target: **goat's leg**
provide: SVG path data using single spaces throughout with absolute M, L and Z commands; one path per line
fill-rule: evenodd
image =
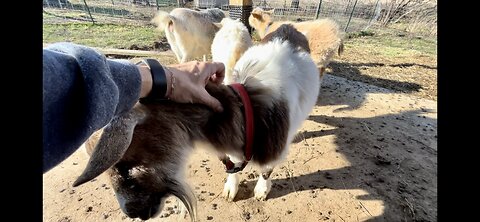
M 223 191 L 222 196 L 229 201 L 233 201 L 233 200 L 238 192 L 239 184 L 239 175 L 236 173 L 229 173 L 227 177 L 227 180 L 224 186 L 224 190 Z M 239 167 L 243 164 L 243 160 L 228 155 L 230 159 L 235 165 L 235 167 Z
M 273 167 L 269 166 L 264 166 L 261 170 L 261 174 L 254 189 L 255 199 L 260 200 L 266 200 L 266 198 L 271 189 L 272 184 L 270 180 L 270 176 L 273 170 Z

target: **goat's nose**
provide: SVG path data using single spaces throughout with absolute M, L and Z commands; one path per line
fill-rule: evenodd
M 138 212 L 137 210 L 132 208 L 125 207 L 123 208 L 122 209 L 127 216 L 131 218 L 137 218 L 138 216 Z
M 143 204 L 136 202 L 128 202 L 123 205 L 121 205 L 121 207 L 125 214 L 126 214 L 131 218 L 136 218 L 141 214 L 145 215 L 144 214 L 145 209 L 143 208 Z
M 136 218 L 138 217 L 143 220 L 146 220 L 154 216 L 155 216 L 159 209 L 158 205 L 144 207 L 146 206 L 144 204 L 134 203 L 126 203 L 124 207 L 124 212 L 131 218 Z
M 151 207 L 148 207 L 139 213 L 139 215 L 140 219 L 145 220 L 146 220 L 155 216 L 159 210 L 159 205 L 155 205 Z
M 153 216 L 152 212 L 152 208 L 149 207 L 139 212 L 139 215 L 140 219 L 144 220 L 148 220 L 151 216 Z

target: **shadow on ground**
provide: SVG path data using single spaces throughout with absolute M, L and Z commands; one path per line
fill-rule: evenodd
M 299 133 L 293 142 L 300 143 L 306 139 L 319 138 L 333 134 L 337 152 L 342 155 L 350 162 L 350 166 L 337 169 L 325 170 L 320 170 L 306 174 L 272 180 L 273 186 L 268 198 L 281 198 L 288 194 L 305 190 L 326 189 L 340 190 L 353 189 L 363 189 L 369 194 L 362 196 L 358 200 L 381 200 L 384 204 L 384 212 L 381 216 L 372 218 L 368 221 L 436 221 L 437 197 L 437 160 L 436 144 L 431 142 L 436 140 L 436 119 L 428 118 L 425 114 L 433 111 L 421 108 L 396 113 L 363 118 L 330 116 L 326 115 L 312 115 L 307 119 L 317 123 L 332 126 L 333 129 L 305 131 Z M 366 93 L 389 93 L 376 87 L 367 87 L 370 89 L 362 89 L 365 85 L 359 86 L 351 85 L 341 87 L 342 82 L 332 81 L 331 76 L 322 88 L 319 99 L 319 105 L 347 105 L 351 107 L 359 107 L 366 98 Z M 241 185 L 249 192 L 245 193 L 238 192 L 237 200 L 252 198 L 256 180 L 246 181 Z M 345 87 L 364 92 L 359 94 L 345 92 Z M 322 149 L 321 146 L 314 149 Z

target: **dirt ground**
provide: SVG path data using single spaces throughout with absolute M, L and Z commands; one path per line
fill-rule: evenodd
M 272 178 L 273 185 L 267 201 L 256 201 L 253 197 L 253 190 L 258 174 L 252 166 L 247 166 L 241 175 L 242 180 L 239 193 L 233 203 L 226 202 L 221 196 L 226 175 L 223 166 L 217 158 L 202 149 L 196 149 L 190 158 L 186 175 L 197 196 L 199 221 L 309 221 L 437 221 L 437 108 L 436 101 L 409 94 L 401 93 L 332 75 L 326 75 L 317 104 L 310 116 L 304 123 L 290 150 L 287 160 L 273 171 Z M 43 220 L 56 222 L 79 221 L 141 221 L 128 218 L 120 209 L 107 178 L 103 175 L 77 188 L 72 188 L 72 183 L 85 167 L 88 159 L 83 149 L 79 149 L 76 153 L 52 170 L 43 175 Z M 174 213 L 174 198 L 169 198 L 160 216 L 149 221 L 190 221 Z

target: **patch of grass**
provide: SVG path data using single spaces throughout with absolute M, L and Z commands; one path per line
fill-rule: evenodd
M 352 38 L 347 39 L 346 42 L 353 47 L 360 48 L 365 48 L 366 50 L 373 51 L 381 55 L 388 57 L 396 57 L 400 56 L 402 57 L 416 55 L 425 55 L 429 56 L 436 57 L 437 51 L 437 44 L 436 40 L 432 39 L 416 38 L 416 37 L 396 35 L 391 33 L 383 33 L 372 35 L 366 35 L 366 33 L 359 33 L 357 34 L 351 34 Z
M 155 30 L 153 26 L 118 25 L 116 24 L 101 24 L 77 23 L 55 24 L 47 24 L 43 23 L 43 43 L 52 43 L 56 42 L 67 41 L 94 47 L 117 48 L 128 48 L 133 45 L 141 46 L 152 46 L 156 40 L 160 39 L 163 35 L 163 33 Z
M 368 36 L 374 36 L 375 34 L 374 32 L 370 31 L 366 30 L 368 31 L 352 32 L 347 34 L 347 37 L 348 39 L 361 37 Z
M 398 30 L 390 30 L 375 28 L 373 36 L 366 36 L 360 33 L 355 34 L 355 38 L 345 38 L 345 49 L 343 54 L 337 57 L 329 66 L 326 73 L 349 79 L 349 80 L 358 81 L 388 89 L 398 92 L 406 93 L 427 99 L 436 100 L 437 96 L 437 44 L 436 39 L 420 38 Z

